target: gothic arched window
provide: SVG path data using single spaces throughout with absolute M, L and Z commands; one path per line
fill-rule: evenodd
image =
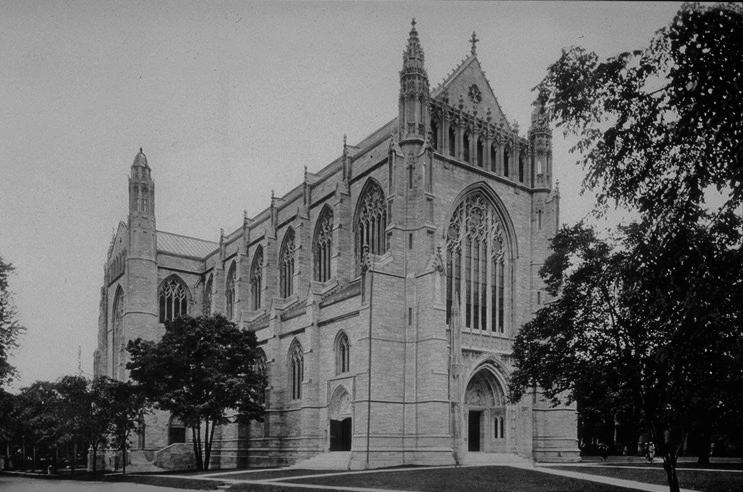
M 263 378 L 267 378 L 267 358 L 265 352 L 260 348 L 257 349 L 257 354 L 255 358 L 255 372 Z M 259 393 L 260 403 L 265 403 L 265 387 L 261 387 Z M 267 385 L 267 379 L 266 382 Z
M 446 237 L 447 257 L 447 323 L 451 318 L 453 305 L 458 300 L 462 327 L 504 333 L 504 312 L 506 275 L 504 228 L 490 200 L 481 191 L 474 191 L 466 196 L 455 210 L 450 220 Z
M 208 316 L 211 314 L 212 306 L 213 276 L 210 274 L 208 279 L 204 287 L 203 315 Z
M 435 150 L 439 150 L 439 121 L 436 119 L 431 119 L 431 144 Z
M 122 333 L 125 298 L 123 289 L 119 286 L 116 291 L 113 304 L 112 331 L 112 343 L 110 351 L 111 355 L 111 365 L 112 371 L 110 376 L 114 378 L 118 378 L 118 367 L 121 363 L 121 357 L 123 354 L 123 342 Z
M 490 147 L 490 156 L 491 170 L 492 172 L 496 172 L 497 168 L 497 147 L 495 143 L 493 143 Z
M 225 287 L 226 313 L 227 318 L 231 320 L 233 319 L 235 313 L 236 289 L 236 262 L 233 261 L 228 271 Z
M 363 256 L 364 246 L 368 246 L 369 253 L 379 255 L 384 254 L 386 250 L 386 236 L 387 216 L 385 196 L 381 188 L 375 181 L 369 180 L 366 185 L 358 201 L 355 221 L 356 255 L 357 265 Z
M 263 270 L 263 249 L 259 245 L 254 254 L 253 260 L 251 264 L 250 275 L 251 301 L 251 307 L 254 311 L 260 309 L 261 305 L 262 276 Z
M 162 282 L 159 292 L 159 318 L 160 324 L 181 317 L 188 315 L 188 291 L 184 283 L 176 276 L 171 276 Z
M 525 168 L 525 155 L 522 151 L 519 155 L 518 174 L 518 178 L 519 182 L 524 182 Z
M 290 227 L 285 234 L 279 255 L 279 265 L 280 295 L 283 299 L 289 297 L 293 294 L 293 281 L 295 266 L 295 260 L 294 256 L 295 250 L 294 231 Z
M 298 340 L 295 339 L 290 346 L 288 356 L 288 369 L 291 401 L 301 399 L 303 375 L 303 353 L 301 345 Z
M 470 153 L 470 136 L 468 133 L 464 133 L 463 138 L 462 160 L 467 161 L 465 162 L 470 162 L 471 158 Z
M 321 282 L 325 282 L 331 278 L 331 263 L 332 247 L 333 225 L 333 211 L 328 207 L 324 207 L 320 214 L 316 227 L 313 245 L 314 266 L 315 280 Z
M 476 141 L 477 142 L 476 147 L 476 165 L 480 167 L 484 167 L 484 143 L 482 138 L 478 137 Z
M 348 372 L 350 369 L 350 350 L 348 336 L 341 330 L 336 337 L 335 346 L 336 370 L 336 375 Z
M 449 154 L 454 157 L 456 153 L 456 132 L 453 124 L 450 123 L 448 133 L 448 140 Z
M 510 146 L 506 146 L 504 150 L 503 163 L 503 175 L 506 177 L 510 176 L 509 175 L 510 159 L 512 151 Z

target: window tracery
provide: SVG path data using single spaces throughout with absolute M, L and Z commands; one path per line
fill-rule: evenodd
M 112 372 L 111 376 L 116 378 L 118 374 L 123 350 L 123 341 L 122 334 L 123 320 L 125 301 L 125 297 L 123 289 L 119 285 L 114 298 L 114 302 L 112 326 L 112 345 L 111 350 Z
M 290 389 L 291 399 L 296 400 L 301 399 L 302 395 L 303 367 L 303 351 L 300 343 L 295 339 L 292 343 L 289 350 L 289 374 L 290 378 L 289 383 L 291 387 Z
M 258 310 L 261 306 L 262 274 L 263 272 L 263 249 L 259 246 L 256 251 L 251 266 L 250 277 L 251 299 L 251 306 L 253 310 Z
M 233 261 L 228 271 L 226 282 L 225 294 L 226 306 L 226 314 L 228 319 L 232 320 L 234 316 L 234 308 L 236 293 L 236 263 Z
M 357 207 L 356 230 L 356 255 L 357 265 L 363 256 L 364 246 L 368 246 L 368 253 L 379 255 L 386 253 L 386 237 L 387 215 L 385 195 L 377 183 L 373 181 L 369 181 L 365 190 L 359 200 Z
M 295 253 L 294 233 L 293 229 L 289 228 L 286 233 L 283 241 L 279 256 L 280 280 L 280 295 L 284 298 L 290 297 L 293 293 L 293 281 L 295 265 L 294 253 Z
M 348 337 L 345 333 L 341 331 L 336 338 L 335 350 L 336 360 L 336 375 L 337 375 L 350 371 L 350 350 Z
M 490 200 L 480 191 L 476 191 L 466 196 L 454 211 L 450 220 L 446 238 L 447 260 L 447 322 L 451 319 L 452 303 L 459 299 L 460 313 L 463 327 L 504 333 L 505 267 L 505 246 L 502 224 Z
M 210 275 L 205 285 L 204 290 L 203 315 L 207 316 L 211 315 L 212 305 L 213 276 Z
M 330 279 L 331 275 L 332 235 L 333 237 L 333 211 L 327 207 L 322 211 L 316 227 L 315 238 L 313 246 L 315 271 L 315 281 L 324 282 Z
M 181 317 L 188 315 L 188 293 L 186 287 L 181 280 L 176 277 L 172 277 L 165 280 L 161 285 L 159 295 L 159 318 L 160 324 Z

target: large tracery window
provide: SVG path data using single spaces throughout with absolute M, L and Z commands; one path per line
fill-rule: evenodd
M 329 207 L 325 207 L 320 214 L 316 228 L 313 244 L 313 249 L 315 276 L 315 281 L 324 282 L 330 279 L 331 275 L 331 262 L 332 246 L 333 224 L 333 212 Z
M 303 351 L 300 343 L 295 338 L 290 347 L 288 356 L 289 360 L 288 368 L 290 389 L 291 400 L 296 400 L 301 399 L 302 393 L 303 369 Z
M 335 344 L 336 366 L 336 375 L 348 372 L 350 369 L 350 350 L 348 336 L 342 331 L 337 335 Z
M 374 181 L 369 180 L 359 199 L 355 224 L 355 239 L 357 265 L 363 256 L 364 246 L 368 246 L 369 253 L 379 255 L 384 254 L 386 250 L 386 237 L 387 215 L 385 196 L 380 186 Z
M 295 260 L 294 256 L 295 250 L 294 232 L 292 228 L 289 228 L 285 235 L 279 255 L 279 264 L 280 296 L 284 298 L 290 297 L 293 293 L 293 281 L 295 266 Z
M 160 287 L 159 298 L 159 319 L 160 323 L 164 323 L 188 314 L 188 294 L 187 289 L 183 282 L 178 278 L 174 276 L 164 280 Z
M 255 372 L 263 378 L 267 385 L 267 358 L 265 352 L 260 348 L 257 349 L 257 354 L 255 358 Z M 259 389 L 259 395 L 260 403 L 265 404 L 266 387 L 264 386 Z
M 213 275 L 212 277 L 211 273 L 204 287 L 204 291 L 203 314 L 208 317 L 211 313 L 212 305 Z
M 236 293 L 236 262 L 233 261 L 228 271 L 225 289 L 226 311 L 227 318 L 231 320 L 234 316 L 234 312 Z
M 447 323 L 451 319 L 452 305 L 459 298 L 459 310 L 462 326 L 466 328 L 503 333 L 505 330 L 504 323 L 506 267 L 504 234 L 502 224 L 490 200 L 482 192 L 476 191 L 467 196 L 458 206 L 451 217 L 446 238 L 447 256 Z
M 111 359 L 111 376 L 115 378 L 118 376 L 118 371 L 123 353 L 122 346 L 123 342 L 122 333 L 123 320 L 125 301 L 124 292 L 120 285 L 117 289 L 114 299 L 112 326 Z
M 254 311 L 260 309 L 261 305 L 262 276 L 263 270 L 263 250 L 261 246 L 259 246 L 254 254 L 253 260 L 251 264 L 250 275 L 251 303 L 251 307 Z

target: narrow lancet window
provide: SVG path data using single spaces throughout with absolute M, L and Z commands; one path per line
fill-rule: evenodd
M 333 225 L 333 210 L 326 206 L 322 211 L 318 220 L 315 232 L 315 237 L 313 243 L 313 249 L 315 273 L 315 280 L 321 282 L 325 282 L 331 278 L 331 263 L 332 247 Z
M 230 267 L 228 272 L 225 289 L 226 311 L 227 318 L 231 320 L 234 318 L 235 310 L 236 284 L 236 262 L 233 262 Z
M 290 297 L 293 293 L 293 280 L 295 268 L 295 249 L 294 232 L 292 228 L 288 228 L 283 241 L 279 256 L 280 297 L 285 298 Z
M 257 310 L 261 308 L 262 272 L 263 274 L 263 250 L 261 246 L 259 246 L 254 254 L 253 260 L 251 264 L 250 274 L 251 306 L 252 310 Z

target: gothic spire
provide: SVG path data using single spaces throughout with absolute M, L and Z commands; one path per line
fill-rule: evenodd
M 411 29 L 409 35 L 408 43 L 403 55 L 403 70 L 413 68 L 423 70 L 424 62 L 424 54 L 420 42 L 416 28 L 416 22 L 414 17 L 411 22 Z
M 411 23 L 411 28 L 407 45 L 403 53 L 403 66 L 400 72 L 400 91 L 398 125 L 399 136 L 401 142 L 411 138 L 422 143 L 428 131 L 429 122 L 428 111 L 429 86 L 427 73 L 424 67 L 424 56 L 416 28 L 415 18 Z
M 135 159 L 132 165 L 132 167 L 140 167 L 149 168 L 148 164 L 147 159 L 143 151 L 142 147 L 140 147 L 139 152 L 135 157 Z

